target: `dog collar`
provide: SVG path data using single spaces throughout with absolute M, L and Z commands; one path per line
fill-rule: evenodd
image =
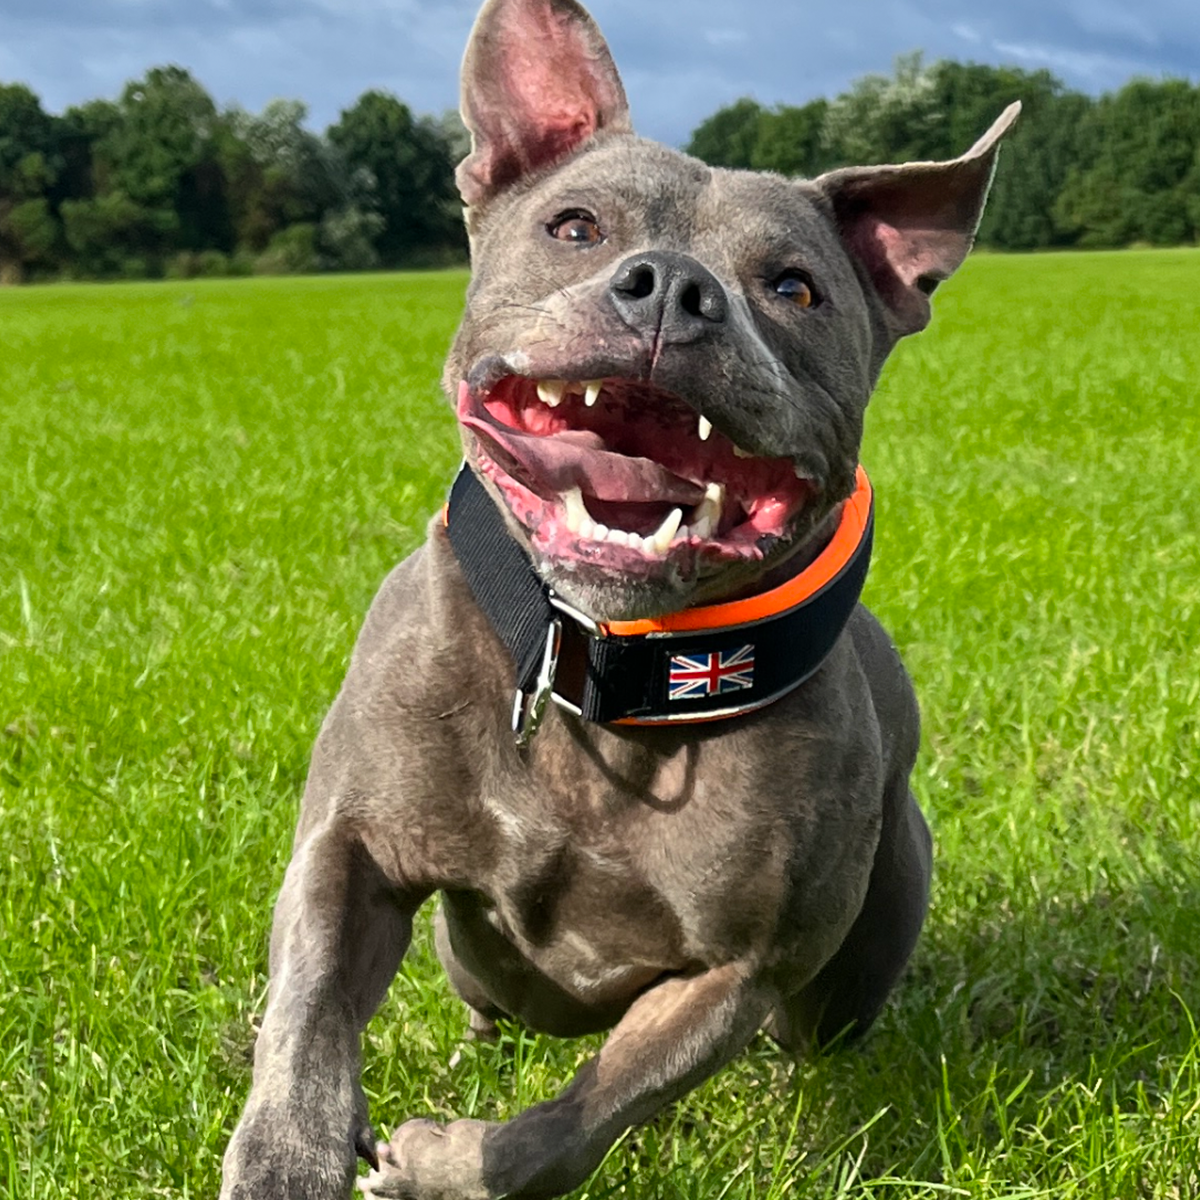
M 514 661 L 517 673 L 512 726 L 518 746 L 525 749 L 540 724 L 550 700 L 585 720 L 600 723 L 651 725 L 703 722 L 742 715 L 779 700 L 815 673 L 836 643 L 857 604 L 869 565 L 873 534 L 873 492 L 864 468 L 858 467 L 854 494 L 844 503 L 840 522 L 830 542 L 810 564 L 774 589 L 740 600 L 692 608 L 650 620 L 597 622 L 567 604 L 537 575 L 529 558 L 509 532 L 495 504 L 473 472 L 464 464 L 451 490 L 444 517 L 448 538 L 471 592 Z

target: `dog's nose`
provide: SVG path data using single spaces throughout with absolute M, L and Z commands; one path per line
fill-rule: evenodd
M 661 342 L 682 343 L 699 340 L 726 321 L 728 306 L 725 290 L 713 274 L 692 257 L 673 252 L 653 251 L 632 256 L 619 265 L 610 281 L 609 293 L 620 317 L 634 332 L 657 335 Z

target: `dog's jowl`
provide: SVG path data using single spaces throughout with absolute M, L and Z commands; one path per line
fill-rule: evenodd
M 872 489 L 857 460 L 865 405 L 892 345 L 927 324 L 932 288 L 960 265 L 971 245 L 1011 109 L 961 158 L 950 162 L 842 169 L 810 181 L 715 169 L 633 134 L 621 83 L 597 27 L 573 0 L 487 0 L 465 55 L 462 108 L 474 145 L 458 172 L 475 272 L 444 380 L 459 420 L 466 465 L 422 547 L 387 578 L 368 615 L 344 684 L 319 736 L 271 938 L 271 985 L 247 1106 L 224 1159 L 227 1200 L 335 1200 L 351 1193 L 359 1155 L 373 1164 L 364 1192 L 410 1200 L 550 1196 L 580 1186 L 619 1135 L 725 1065 L 763 1028 L 796 1050 L 865 1030 L 903 969 L 924 918 L 930 870 L 930 836 L 907 786 L 918 742 L 917 706 L 892 642 L 857 600 L 873 545 Z M 563 1093 L 505 1122 L 402 1120 L 389 1143 L 375 1146 L 360 1081 L 360 1036 L 404 955 L 418 908 L 435 896 L 438 953 L 480 1036 L 502 1015 L 558 1036 L 612 1030 Z

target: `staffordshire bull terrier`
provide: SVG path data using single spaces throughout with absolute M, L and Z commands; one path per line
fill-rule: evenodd
M 555 1196 L 583 1184 L 622 1131 L 651 1117 L 735 1057 L 762 1028 L 794 1051 L 867 1029 L 903 969 L 924 919 L 930 875 L 930 834 L 907 786 L 918 745 L 918 709 L 896 649 L 858 599 L 872 545 L 872 490 L 858 459 L 864 409 L 890 349 L 929 321 L 931 293 L 968 255 L 1013 106 L 961 159 L 839 170 L 810 181 L 712 168 L 633 134 L 622 84 L 598 28 L 575 0 L 487 0 L 472 33 L 463 68 L 462 112 L 474 145 L 458 171 L 475 271 L 444 379 L 459 420 L 466 464 L 424 545 L 390 574 L 368 614 L 344 684 L 319 734 L 271 938 L 269 994 L 248 1102 L 224 1159 L 225 1200 L 339 1200 L 351 1191 L 359 1154 L 375 1168 L 359 1185 L 368 1196 L 460 1200 Z M 437 951 L 480 1036 L 502 1015 L 561 1037 L 612 1029 L 564 1092 L 505 1122 L 408 1120 L 375 1146 L 360 1080 L 360 1034 L 398 970 L 420 905 L 437 894 Z

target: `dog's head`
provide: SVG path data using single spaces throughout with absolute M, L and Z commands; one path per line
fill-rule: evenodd
M 883 362 L 898 339 L 927 325 L 931 290 L 961 264 L 971 245 L 992 175 L 998 142 L 1018 113 L 1014 104 L 966 155 L 950 162 L 844 169 L 807 181 L 714 168 L 633 134 L 622 85 L 600 31 L 575 0 L 488 0 L 477 21 L 464 61 L 462 110 L 474 147 L 457 172 L 471 237 L 474 273 L 464 318 L 448 360 L 446 383 L 457 404 L 467 460 L 484 481 L 544 577 L 569 601 L 600 620 L 656 615 L 735 593 L 806 545 L 853 489 L 864 411 Z

